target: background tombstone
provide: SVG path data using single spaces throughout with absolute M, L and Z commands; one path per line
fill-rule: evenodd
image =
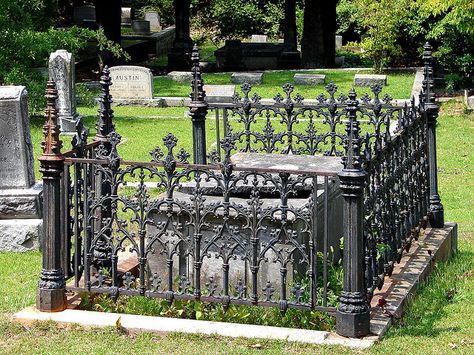
M 132 9 L 129 7 L 122 7 L 121 10 L 121 25 L 124 26 L 131 26 L 131 13 Z
M 149 68 L 137 66 L 116 66 L 110 68 L 110 75 L 112 80 L 112 84 L 110 88 L 110 93 L 114 99 L 153 99 L 153 76 Z
M 76 123 L 80 118 L 76 110 L 75 85 L 75 64 L 73 55 L 65 50 L 58 50 L 50 54 L 49 63 L 49 75 L 51 79 L 55 81 L 58 94 L 57 106 L 58 110 L 58 115 L 61 131 L 63 133 L 70 134 L 76 132 Z
M 335 38 L 335 49 L 338 50 L 342 48 L 342 36 L 340 35 L 336 35 Z
M 35 184 L 33 157 L 27 105 L 27 93 L 24 86 L 2 86 L 0 90 L 0 251 L 24 251 L 34 249 L 38 249 L 42 233 L 41 204 L 42 188 Z
M 136 20 L 132 21 L 132 29 L 134 32 L 135 33 L 141 35 L 146 35 L 150 34 L 150 22 L 146 20 Z
M 255 35 L 255 34 L 251 36 L 251 43 L 267 43 L 267 36 L 265 35 Z
M 161 31 L 160 17 L 158 13 L 156 12 L 145 12 L 144 16 L 144 20 L 149 21 L 150 23 L 150 31 L 154 32 L 158 32 Z
M 73 16 L 73 20 L 74 24 L 79 25 L 83 25 L 84 19 L 87 23 L 87 21 L 96 21 L 96 11 L 95 6 L 89 5 L 84 5 L 86 6 L 75 7 L 74 9 Z

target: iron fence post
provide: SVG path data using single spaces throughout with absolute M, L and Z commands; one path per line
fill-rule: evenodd
M 366 173 L 361 166 L 360 146 L 361 142 L 360 135 L 360 123 L 357 119 L 358 102 L 353 88 L 349 94 L 349 100 L 347 104 L 347 115 L 348 119 L 346 124 L 345 155 L 343 159 L 344 169 L 338 174 L 343 198 L 343 228 L 344 232 L 343 239 L 344 246 L 343 255 L 344 283 L 339 305 L 336 314 L 336 329 L 338 334 L 347 337 L 359 337 L 367 335 L 370 329 L 370 318 L 369 307 L 366 295 L 364 259 L 363 204 L 363 193 L 366 177 Z
M 193 75 L 192 84 L 192 91 L 190 95 L 191 101 L 189 106 L 193 129 L 193 146 L 194 164 L 206 164 L 206 134 L 205 125 L 208 108 L 208 103 L 204 100 L 205 96 L 205 92 L 203 88 L 203 82 L 201 76 L 200 59 L 197 45 L 194 45 L 191 58 L 193 64 L 192 71 Z
M 40 170 L 43 175 L 43 228 L 42 255 L 43 253 L 42 269 L 38 286 L 36 306 L 39 310 L 48 312 L 61 311 L 66 308 L 65 283 L 64 271 L 62 268 L 61 251 L 63 240 L 61 233 L 61 174 L 64 168 L 64 158 L 61 153 L 62 142 L 59 138 L 60 131 L 57 120 L 56 100 L 58 96 L 54 81 L 49 80 L 47 86 L 45 97 L 47 101 L 46 114 L 47 118 L 43 127 L 44 139 L 42 143 L 43 153 L 39 158 L 41 166 Z
M 429 219 L 431 227 L 440 228 L 444 227 L 444 209 L 438 191 L 437 162 L 436 145 L 436 124 L 439 111 L 439 107 L 435 101 L 435 96 L 433 90 L 434 82 L 433 77 L 432 48 L 428 41 L 424 46 L 424 54 L 423 52 L 424 66 L 423 95 L 422 106 L 422 111 L 425 116 L 427 128 L 427 145 L 428 153 L 429 175 L 429 182 L 430 186 L 429 191 Z

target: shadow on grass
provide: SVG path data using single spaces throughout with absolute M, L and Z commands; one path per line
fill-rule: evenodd
M 446 308 L 448 305 L 463 302 L 464 295 L 459 289 L 462 284 L 467 281 L 469 271 L 474 270 L 474 250 L 459 250 L 448 262 L 437 264 L 430 278 L 424 283 L 418 291 L 416 296 L 410 303 L 403 318 L 396 321 L 394 325 L 387 334 L 387 338 L 395 336 L 409 336 L 436 337 L 448 332 L 454 332 L 462 330 L 460 327 L 438 326 L 437 324 L 445 318 L 451 317 Z M 471 245 L 468 249 L 472 249 Z

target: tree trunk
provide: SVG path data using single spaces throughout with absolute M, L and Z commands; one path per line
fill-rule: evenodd
M 96 22 L 99 27 L 103 29 L 105 35 L 108 39 L 117 43 L 121 43 L 121 0 L 95 0 L 94 3 L 96 10 Z M 111 65 L 112 57 L 111 52 L 104 52 L 100 54 L 101 58 L 104 65 Z
M 335 54 L 335 41 L 336 19 L 336 0 L 305 0 L 303 36 L 301 45 L 302 47 L 302 66 L 305 68 L 329 67 L 334 66 Z

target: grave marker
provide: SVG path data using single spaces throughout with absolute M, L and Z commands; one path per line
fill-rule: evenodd
M 55 81 L 58 94 L 57 106 L 59 122 L 62 133 L 72 133 L 76 132 L 76 122 L 81 118 L 76 111 L 75 84 L 75 64 L 73 55 L 65 50 L 58 50 L 50 54 L 49 63 L 49 77 Z
M 385 86 L 387 83 L 387 77 L 386 75 L 366 74 L 355 74 L 354 79 L 354 85 L 357 86 L 366 86 L 370 87 L 374 85 L 378 85 Z
M 342 48 L 342 36 L 340 35 L 336 35 L 335 38 L 335 49 L 338 50 Z
M 82 25 L 84 20 L 89 21 L 96 21 L 96 11 L 95 6 L 89 5 L 84 5 L 86 6 L 75 7 L 73 11 L 73 20 L 74 24 L 81 25 Z
M 153 99 L 153 76 L 149 68 L 137 66 L 116 66 L 110 68 L 110 74 L 112 81 L 112 86 L 110 87 L 110 91 L 113 98 L 118 99 Z
M 193 75 L 191 72 L 183 71 L 172 71 L 167 74 L 167 78 L 174 81 L 179 82 L 186 82 L 191 83 L 192 79 L 193 79 Z
M 146 12 L 144 15 L 144 20 L 149 21 L 150 25 L 150 30 L 153 32 L 157 32 L 161 31 L 160 17 L 158 13 L 156 12 Z
M 122 7 L 121 10 L 121 25 L 126 26 L 130 26 L 131 24 L 131 8 L 129 7 Z
M 255 35 L 255 34 L 251 36 L 251 43 L 267 43 L 267 36 L 265 35 Z
M 31 249 L 38 249 L 42 225 L 40 199 L 42 190 L 39 186 L 35 186 L 33 156 L 29 125 L 29 121 L 27 105 L 27 93 L 24 86 L 2 86 L 0 90 L 0 251 L 23 251 Z
M 324 84 L 325 82 L 326 75 L 322 74 L 300 74 L 298 73 L 294 75 L 294 83 L 300 85 L 313 85 Z
M 262 84 L 263 80 L 263 73 L 261 72 L 254 72 L 250 73 L 233 73 L 231 77 L 231 82 L 235 84 L 242 84 L 246 82 L 250 84 Z
M 232 97 L 235 95 L 236 89 L 234 85 L 204 85 L 203 89 L 204 89 L 206 95 L 205 100 L 209 103 L 232 103 Z

